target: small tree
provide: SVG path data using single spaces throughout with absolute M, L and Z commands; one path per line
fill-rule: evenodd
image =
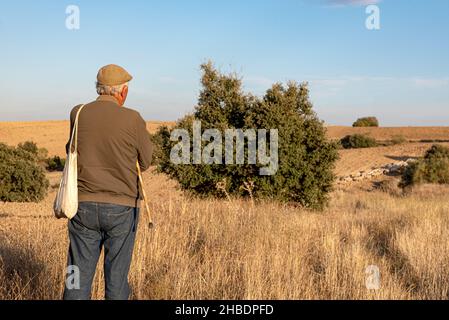
M 375 139 L 364 135 L 359 134 L 356 134 L 352 135 L 348 135 L 341 139 L 341 145 L 346 149 L 364 148 L 368 148 L 377 146 L 377 143 Z
M 52 172 L 55 171 L 63 171 L 64 169 L 65 163 L 65 159 L 63 159 L 58 156 L 54 156 L 54 157 L 46 159 L 46 168 L 47 170 Z
M 353 123 L 353 127 L 379 127 L 379 122 L 377 118 L 375 117 L 363 117 L 365 118 L 360 118 L 355 122 Z
M 417 184 L 427 183 L 442 184 L 449 184 L 449 148 L 441 145 L 434 145 L 428 150 L 423 158 L 410 164 L 406 169 L 402 177 L 401 186 L 405 187 Z
M 279 170 L 272 176 L 259 176 L 260 165 L 242 164 L 244 165 L 194 164 L 173 165 L 170 160 L 170 153 L 175 142 L 170 141 L 170 130 L 166 127 L 161 128 L 153 140 L 156 146 L 155 156 L 158 162 L 159 170 L 168 174 L 179 182 L 183 188 L 199 195 L 223 196 L 223 190 L 230 194 L 243 196 L 250 194 L 257 198 L 270 198 L 285 201 L 294 201 L 306 207 L 319 209 L 325 205 L 334 180 L 333 168 L 338 156 L 336 143 L 327 140 L 324 126 L 313 111 L 309 96 L 307 83 L 299 84 L 290 81 L 286 86 L 276 83 L 266 93 L 262 99 L 243 92 L 241 88 L 241 81 L 235 74 L 225 75 L 218 72 L 211 63 L 202 65 L 202 88 L 194 114 L 188 115 L 179 121 L 174 129 L 186 129 L 192 139 L 193 134 L 192 125 L 194 120 L 201 120 L 202 129 L 218 129 L 222 132 L 227 129 L 278 129 L 279 141 Z M 248 145 L 245 143 L 245 155 L 248 151 Z M 225 146 L 223 141 L 223 151 Z
M 37 202 L 43 200 L 47 191 L 49 183 L 45 176 L 44 170 L 39 166 L 37 157 L 39 149 L 32 147 L 32 144 L 23 144 L 16 148 L 5 145 L 0 143 L 0 201 L 11 202 Z

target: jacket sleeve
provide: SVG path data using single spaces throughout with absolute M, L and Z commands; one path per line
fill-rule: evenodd
M 146 128 L 146 124 L 143 118 L 139 114 L 137 118 L 137 126 L 136 124 L 137 132 L 137 147 L 138 159 L 140 167 L 142 171 L 146 171 L 150 167 L 152 159 L 153 151 L 153 147 L 150 135 Z

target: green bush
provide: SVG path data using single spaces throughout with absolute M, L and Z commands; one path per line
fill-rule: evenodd
M 49 158 L 46 161 L 46 169 L 49 171 L 63 171 L 64 169 L 65 163 L 65 159 L 63 159 L 58 156 L 53 156 L 55 157 Z
M 407 142 L 407 139 L 402 135 L 396 135 L 394 136 L 393 136 L 390 142 L 393 145 L 398 145 L 403 144 Z
M 449 148 L 441 145 L 434 145 L 428 150 L 423 158 L 409 165 L 406 169 L 402 177 L 401 186 L 405 187 L 413 185 L 425 183 L 444 184 L 449 184 Z
M 23 150 L 29 152 L 35 156 L 37 157 L 39 150 L 36 143 L 35 143 L 31 141 L 27 141 L 23 143 L 20 143 L 17 147 L 17 149 Z
M 353 127 L 379 127 L 379 123 L 377 118 L 375 117 L 365 117 L 363 118 L 359 118 L 355 123 L 354 121 Z
M 38 151 L 37 157 L 40 162 L 45 161 L 47 160 L 48 154 L 48 150 L 44 148 L 39 148 Z
M 9 202 L 37 202 L 43 200 L 48 189 L 49 183 L 45 176 L 44 170 L 39 166 L 37 157 L 38 153 L 38 149 L 33 147 L 32 143 L 21 144 L 16 148 L 5 145 L 0 143 L 0 201 Z
M 48 150 L 44 148 L 38 148 L 37 144 L 31 141 L 27 141 L 23 143 L 20 143 L 17 147 L 18 150 L 25 151 L 30 153 L 36 158 L 39 163 L 46 162 L 48 154 Z
M 220 73 L 209 63 L 202 65 L 202 88 L 194 114 L 188 115 L 179 121 L 174 129 L 187 129 L 192 140 L 192 124 L 194 120 L 201 120 L 202 130 L 216 128 L 222 132 L 226 129 L 278 129 L 279 141 L 278 149 L 279 161 L 278 171 L 272 176 L 259 176 L 260 164 L 252 165 L 248 164 L 238 165 L 203 164 L 199 165 L 188 164 L 176 165 L 170 162 L 170 151 L 177 142 L 170 141 L 170 130 L 166 127 L 161 128 L 153 138 L 156 148 L 154 155 L 157 162 L 159 170 L 178 180 L 182 188 L 204 196 L 221 196 L 225 193 L 238 196 L 250 195 L 256 198 L 267 198 L 298 203 L 304 207 L 318 209 L 325 206 L 335 178 L 333 172 L 334 164 L 338 157 L 337 144 L 327 140 L 324 126 L 312 109 L 312 105 L 309 99 L 309 91 L 306 83 L 300 84 L 290 81 L 287 85 L 275 84 L 260 98 L 243 92 L 240 79 L 234 74 L 226 75 Z M 245 155 L 249 147 L 245 142 Z M 224 150 L 224 140 L 222 144 Z
M 345 149 L 364 148 L 368 148 L 377 146 L 377 143 L 375 139 L 367 136 L 365 135 L 357 134 L 353 134 L 355 135 L 348 135 L 341 139 L 340 143 Z

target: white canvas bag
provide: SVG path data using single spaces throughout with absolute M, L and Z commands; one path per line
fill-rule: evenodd
M 64 218 L 72 219 L 76 214 L 78 210 L 78 187 L 77 156 L 78 140 L 77 142 L 78 134 L 78 125 L 79 115 L 84 106 L 83 104 L 78 111 L 74 122 L 69 148 L 69 152 L 67 156 L 63 173 L 58 192 L 54 204 L 54 212 L 57 219 Z M 72 153 L 72 145 L 74 145 L 74 150 Z

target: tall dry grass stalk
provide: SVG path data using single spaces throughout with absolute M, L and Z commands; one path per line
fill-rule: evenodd
M 171 186 L 155 179 L 147 181 L 148 185 L 157 184 L 151 196 L 151 210 L 155 213 L 156 229 L 150 231 L 144 222 L 140 224 L 130 277 L 134 299 L 449 299 L 449 210 L 446 191 L 438 188 L 425 191 L 433 196 L 423 197 L 418 194 L 410 194 L 404 197 L 395 197 L 383 192 L 335 192 L 329 209 L 321 214 L 271 202 L 256 203 L 253 207 L 251 201 L 231 199 L 237 210 L 225 201 L 191 199 L 181 195 Z M 50 212 L 40 215 L 29 211 L 14 215 L 8 214 L 13 206 L 0 207 L 0 258 L 0 299 L 58 299 L 62 296 L 67 243 L 65 222 L 52 220 Z M 381 288 L 377 291 L 367 290 L 365 269 L 370 265 L 377 265 L 381 272 Z M 103 273 L 99 267 L 93 286 L 93 297 L 100 300 L 104 295 Z M 34 209 L 38 212 L 47 212 L 45 207 Z

